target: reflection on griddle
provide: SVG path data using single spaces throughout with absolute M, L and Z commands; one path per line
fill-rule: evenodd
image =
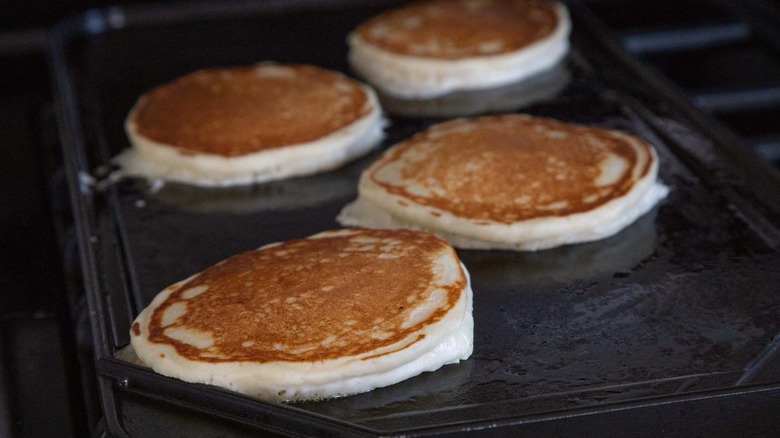
M 535 252 L 487 251 L 459 251 L 460 258 L 469 269 L 475 285 L 479 285 L 483 280 L 491 285 L 493 289 L 508 288 L 521 284 L 560 284 L 585 279 L 591 279 L 622 272 L 630 272 L 655 251 L 657 236 L 655 220 L 659 206 L 655 208 L 613 237 L 598 241 L 571 245 Z
M 534 76 L 515 83 L 494 88 L 476 90 L 458 91 L 439 97 L 427 99 L 406 99 L 385 95 L 380 93 L 379 97 L 384 110 L 393 115 L 409 117 L 420 117 L 443 118 L 471 116 L 494 112 L 505 112 L 517 110 L 532 104 L 552 99 L 564 90 L 571 80 L 572 75 L 566 64 L 562 62 L 551 69 Z
M 180 210 L 199 213 L 251 213 L 261 211 L 288 210 L 311 207 L 334 200 L 355 198 L 356 194 L 357 180 L 360 172 L 376 155 L 375 153 L 339 169 L 315 175 L 243 186 L 225 187 L 201 187 L 169 182 L 157 188 L 153 183 L 140 190 L 150 198 Z

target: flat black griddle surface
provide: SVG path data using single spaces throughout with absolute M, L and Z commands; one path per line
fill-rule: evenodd
M 719 187 L 702 181 L 701 169 L 714 163 L 728 168 L 730 163 L 712 151 L 708 137 L 667 116 L 645 121 L 631 107 L 637 103 L 592 72 L 612 66 L 591 65 L 589 36 L 574 25 L 575 50 L 565 65 L 572 79 L 560 94 L 522 110 L 531 114 L 632 132 L 650 141 L 660 153 L 660 179 L 672 189 L 661 205 L 620 233 L 606 240 L 531 253 L 500 251 L 458 251 L 472 275 L 474 293 L 475 349 L 470 360 L 365 394 L 333 400 L 282 405 L 269 404 L 202 385 L 191 385 L 168 379 L 168 386 L 153 387 L 159 377 L 150 371 L 112 358 L 129 340 L 129 322 L 160 290 L 233 254 L 276 241 L 297 238 L 338 227 L 333 217 L 355 196 L 359 172 L 377 156 L 377 152 L 334 172 L 243 188 L 205 189 L 169 184 L 159 187 L 140 180 L 123 181 L 102 192 L 80 186 L 75 201 L 82 214 L 81 232 L 91 290 L 97 352 L 107 384 L 103 397 L 127 399 L 123 391 L 170 400 L 187 407 L 241 417 L 236 411 L 268 413 L 244 416 L 237 421 L 263 428 L 275 414 L 290 412 L 305 414 L 288 421 L 289 430 L 326 431 L 337 425 L 349 431 L 386 434 L 419 431 L 455 430 L 470 425 L 516 423 L 541 415 L 606 411 L 626 403 L 645 402 L 651 405 L 682 396 L 734 389 L 745 384 L 776 384 L 780 376 L 764 366 L 773 363 L 772 340 L 780 330 L 780 254 L 742 219 L 748 214 L 733 206 Z M 128 145 L 123 129 L 124 118 L 137 97 L 149 88 L 201 68 L 249 64 L 266 60 L 313 64 L 349 73 L 344 37 L 358 23 L 383 8 L 357 5 L 336 8 L 255 8 L 203 18 L 157 18 L 146 10 L 124 13 L 93 17 L 93 25 L 114 23 L 118 29 L 95 28 L 92 34 L 80 30 L 62 39 L 59 60 L 59 86 L 75 93 L 64 97 L 60 110 L 71 115 L 72 138 L 64 138 L 71 160 L 70 173 L 95 170 Z M 383 149 L 438 120 L 391 117 Z M 133 404 L 109 404 L 128 431 L 147 432 L 132 416 Z M 707 156 L 707 163 L 692 168 L 669 140 Z M 182 399 L 184 393 L 197 395 L 197 401 Z

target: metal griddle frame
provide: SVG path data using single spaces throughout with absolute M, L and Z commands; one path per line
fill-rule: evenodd
M 70 41 L 135 26 L 209 20 L 316 7 L 337 8 L 343 5 L 361 4 L 358 0 L 297 0 L 260 2 L 240 1 L 163 5 L 95 10 L 61 23 L 51 33 L 48 54 L 57 93 L 56 107 L 75 224 L 77 231 L 85 292 L 91 316 L 94 351 L 105 426 L 111 435 L 127 436 L 119 394 L 126 393 L 204 415 L 227 424 L 243 425 L 254 431 L 286 435 L 373 436 L 377 431 L 306 411 L 296 407 L 263 402 L 226 391 L 205 389 L 200 386 L 184 384 L 114 358 L 115 340 L 111 328 L 115 308 L 122 308 L 116 297 L 104 296 L 101 267 L 113 262 L 121 266 L 122 255 L 117 242 L 100 241 L 96 237 L 96 203 L 91 182 L 84 131 L 71 70 L 64 50 Z M 694 110 L 669 82 L 649 71 L 622 51 L 595 17 L 579 2 L 570 2 L 576 31 L 587 33 L 588 54 L 599 53 L 600 59 L 590 59 L 593 65 L 614 64 L 607 73 L 597 68 L 592 72 L 606 82 L 628 92 L 621 99 L 662 138 L 681 161 L 691 168 L 704 183 L 718 189 L 771 248 L 780 249 L 780 233 L 777 220 L 780 215 L 780 179 L 775 171 L 757 160 L 739 140 L 708 117 Z M 742 382 L 731 388 L 675 395 L 532 415 L 463 424 L 455 422 L 446 427 L 397 431 L 405 435 L 462 434 L 477 430 L 486 435 L 542 434 L 571 435 L 592 434 L 609 435 L 630 432 L 651 435 L 664 432 L 696 433 L 698 425 L 708 423 L 734 429 L 734 421 L 770 421 L 780 401 L 780 378 L 769 384 L 750 384 L 752 377 L 763 372 L 780 377 L 778 354 L 780 339 L 776 338 L 746 371 Z M 654 124 L 649 105 L 664 109 L 704 133 L 731 163 L 740 181 L 734 185 L 734 175 L 725 183 L 706 164 Z M 112 261 L 98 260 L 96 248 L 99 244 L 107 254 L 113 253 L 117 259 Z

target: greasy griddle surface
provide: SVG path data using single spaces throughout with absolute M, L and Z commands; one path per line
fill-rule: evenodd
M 703 186 L 644 125 L 606 97 L 602 86 L 571 62 L 573 81 L 558 99 L 527 108 L 531 114 L 632 132 L 650 141 L 658 149 L 661 162 L 660 179 L 671 187 L 671 194 L 660 206 L 617 235 L 606 240 L 533 253 L 494 251 L 459 251 L 460 256 L 471 272 L 474 292 L 475 350 L 470 360 L 365 394 L 317 403 L 299 403 L 294 406 L 343 421 L 391 431 L 530 414 L 732 386 L 778 331 L 780 309 L 778 257 L 743 223 L 716 190 Z M 229 256 L 271 242 L 301 237 L 338 226 L 333 217 L 354 197 L 359 172 L 375 158 L 375 154 L 338 170 L 320 175 L 236 189 L 202 189 L 169 184 L 159 190 L 141 181 L 123 181 L 110 190 L 97 220 L 117 225 L 100 227 L 101 233 L 116 233 L 125 244 L 130 280 L 139 302 L 132 303 L 134 314 L 147 305 L 158 291 Z M 368 8 L 346 9 L 342 11 L 260 15 L 247 18 L 132 28 L 94 37 L 72 47 L 74 75 L 90 140 L 87 147 L 97 165 L 129 145 L 122 130 L 123 120 L 138 95 L 156 85 L 204 67 L 248 64 L 264 60 L 310 63 L 347 72 L 344 37 L 355 25 L 379 10 Z M 392 117 L 384 147 L 406 138 L 435 121 Z M 692 148 L 707 141 L 675 125 Z

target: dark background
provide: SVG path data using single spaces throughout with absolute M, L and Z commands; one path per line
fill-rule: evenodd
M 12 6 L 4 4 L 0 19 L 0 437 L 52 437 L 87 436 L 94 422 L 84 402 L 86 378 L 82 380 L 77 352 L 87 340 L 76 341 L 74 323 L 84 319 L 82 303 L 69 301 L 68 285 L 79 281 L 77 267 L 63 268 L 63 256 L 74 251 L 73 241 L 67 235 L 67 201 L 60 169 L 61 160 L 53 110 L 51 89 L 44 52 L 47 29 L 61 19 L 91 8 L 108 6 L 108 1 L 61 1 L 31 0 Z

